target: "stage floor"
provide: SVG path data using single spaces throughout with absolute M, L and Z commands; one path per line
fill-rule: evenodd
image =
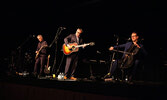
M 82 93 L 94 94 L 108 96 L 124 97 L 129 98 L 141 99 L 145 98 L 152 99 L 161 99 L 161 98 L 166 96 L 166 92 L 163 92 L 167 90 L 167 83 L 165 82 L 160 82 L 142 81 L 133 81 L 133 83 L 130 83 L 122 81 L 113 81 L 111 80 L 107 81 L 100 79 L 92 80 L 85 78 L 79 78 L 78 80 L 74 81 L 69 79 L 65 80 L 58 80 L 57 78 L 47 77 L 40 78 L 36 78 L 29 76 L 24 76 L 26 77 L 20 76 L 4 76 L 6 77 L 1 77 L 0 80 L 2 90 L 1 91 L 3 94 L 3 86 L 7 85 L 12 84 L 23 86 L 37 87 L 41 88 L 54 89 L 69 91 L 77 92 Z

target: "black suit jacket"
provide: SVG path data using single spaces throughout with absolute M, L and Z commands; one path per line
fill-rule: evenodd
M 70 43 L 77 43 L 77 39 L 75 34 L 72 34 L 68 35 L 68 36 L 64 38 L 64 41 L 66 45 Z M 83 39 L 81 38 L 79 38 L 79 44 L 82 44 L 83 43 Z
M 136 58 L 137 59 L 143 60 L 147 55 L 147 53 L 142 44 L 139 43 L 138 45 L 142 48 L 139 49 L 138 55 L 137 53 Z M 127 42 L 127 43 L 116 46 L 114 46 L 114 49 L 118 48 L 116 47 L 120 48 L 124 48 L 125 53 L 128 49 L 129 49 L 132 44 L 132 42 Z M 124 54 L 123 54 L 122 58 L 126 55 Z

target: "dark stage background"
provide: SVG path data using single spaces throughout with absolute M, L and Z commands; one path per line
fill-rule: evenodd
M 116 39 L 115 35 L 118 35 L 120 39 L 119 44 L 126 42 L 132 32 L 135 31 L 139 33 L 143 41 L 144 46 L 148 53 L 147 61 L 143 69 L 144 71 L 144 79 L 148 80 L 157 81 L 166 81 L 167 65 L 167 60 L 166 45 L 167 41 L 166 37 L 167 29 L 166 31 L 167 23 L 166 7 L 165 3 L 158 0 L 154 1 L 150 0 L 147 1 L 143 0 L 115 0 L 117 1 L 107 0 L 49 0 L 45 1 L 37 0 L 28 0 L 24 1 L 18 0 L 7 0 L 1 3 L 1 16 L 0 20 L 1 28 L 0 32 L 1 34 L 0 40 L 1 44 L 1 54 L 0 58 L 1 64 L 1 72 L 11 69 L 12 62 L 14 62 L 16 67 L 20 66 L 18 63 L 24 64 L 24 61 L 29 63 L 24 66 L 33 68 L 33 65 L 35 53 L 34 53 L 37 43 L 36 35 L 41 34 L 45 37 L 44 38 L 49 44 L 53 41 L 59 27 L 66 27 L 66 30 L 63 30 L 59 36 L 58 41 L 58 47 L 57 62 L 59 66 L 62 56 L 61 47 L 63 43 L 63 38 L 71 33 L 75 33 L 77 27 L 81 27 L 84 31 L 83 38 L 85 39 L 85 43 L 91 42 L 95 42 L 95 46 L 86 48 L 82 57 L 92 59 L 102 59 L 108 61 L 111 54 L 108 50 L 109 47 L 116 44 Z M 50 64 L 52 66 L 54 61 L 55 51 L 55 45 L 54 43 L 50 51 L 51 55 Z M 20 53 L 23 58 L 18 61 L 19 55 Z M 101 52 L 101 55 L 97 54 L 97 51 Z M 62 66 L 60 70 L 63 70 L 63 64 Z M 24 67 L 21 65 L 21 69 Z

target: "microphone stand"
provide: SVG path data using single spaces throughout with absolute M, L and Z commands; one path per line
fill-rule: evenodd
M 31 36 L 31 35 L 27 37 L 25 41 L 21 44 L 19 44 L 21 45 L 17 47 L 18 52 L 19 54 L 17 62 L 18 60 L 17 64 L 18 63 L 17 67 L 19 68 L 15 70 L 19 71 L 23 71 L 25 69 L 23 69 L 22 56 L 22 47 L 30 40 Z
M 111 58 L 111 54 L 110 57 L 110 62 L 111 62 L 109 71 L 104 77 L 104 78 L 112 76 L 111 75 L 112 66 L 115 60 L 114 60 L 116 53 L 114 52 L 112 56 L 112 60 Z M 116 45 L 117 47 L 119 42 L 119 37 L 117 35 L 117 39 L 116 42 L 117 40 Z M 118 46 L 117 48 L 117 53 L 118 51 Z M 117 62 L 117 67 L 118 65 L 118 60 Z
M 62 30 L 65 30 L 61 27 L 58 28 L 58 29 L 55 37 L 51 44 L 50 43 L 49 48 L 52 47 L 52 46 L 55 42 L 56 49 L 55 50 L 55 54 L 54 63 L 53 64 L 51 73 L 55 73 L 55 68 L 57 61 L 56 57 L 57 59 L 57 43 L 58 37 L 60 34 Z

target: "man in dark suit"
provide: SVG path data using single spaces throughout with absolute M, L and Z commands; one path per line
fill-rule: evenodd
M 136 32 L 132 32 L 131 37 L 132 42 L 131 40 L 131 42 L 127 42 L 127 43 L 116 46 L 112 46 L 108 49 L 112 51 L 113 50 L 117 50 L 121 48 L 124 48 L 124 52 L 123 55 L 121 59 L 122 60 L 115 60 L 115 62 L 114 62 L 111 70 L 110 75 L 113 75 L 118 65 L 120 69 L 121 68 L 127 68 L 128 70 L 127 77 L 128 75 L 128 80 L 131 81 L 133 80 L 131 79 L 133 79 L 136 72 L 136 70 L 138 67 L 140 65 L 147 54 L 147 53 L 144 48 L 142 44 L 140 43 L 139 42 L 139 37 L 137 33 Z M 129 56 L 128 56 L 125 52 L 128 52 L 133 54 Z
M 68 54 L 66 60 L 65 73 L 64 71 L 65 74 L 64 79 L 65 79 L 69 78 L 73 80 L 77 80 L 78 79 L 74 77 L 75 72 L 77 65 L 78 61 L 79 51 L 78 52 L 74 52 L 69 55 Z M 69 35 L 65 38 L 64 39 L 65 44 L 68 48 L 69 49 L 73 48 L 68 44 L 72 43 L 76 43 L 79 44 L 83 43 L 83 39 L 80 38 L 80 36 L 83 32 L 84 31 L 80 28 L 77 29 L 75 34 L 71 34 Z M 84 45 L 83 48 L 85 47 Z

